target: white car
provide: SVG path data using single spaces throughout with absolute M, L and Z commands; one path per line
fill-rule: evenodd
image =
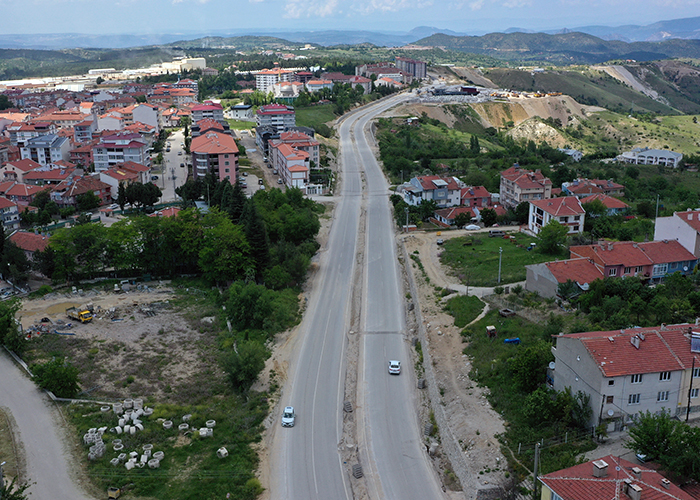
M 401 365 L 400 361 L 396 360 L 390 360 L 388 363 L 388 370 L 389 374 L 392 374 L 399 375 L 401 370 Z
M 293 427 L 295 424 L 295 412 L 293 406 L 288 406 L 284 408 L 281 423 L 283 427 Z
M 473 230 L 477 230 L 481 229 L 480 226 L 473 224 L 472 224 L 465 226 L 464 229 L 467 230 L 471 231 Z

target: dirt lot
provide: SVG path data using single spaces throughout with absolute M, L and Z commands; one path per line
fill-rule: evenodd
M 42 299 L 24 300 L 19 315 L 25 330 L 47 318 L 54 324 L 47 323 L 49 331 L 56 331 L 70 335 L 45 334 L 38 336 L 34 333 L 31 343 L 42 344 L 43 351 L 52 355 L 68 355 L 81 372 L 80 386 L 92 397 L 111 399 L 127 397 L 141 397 L 151 401 L 168 402 L 196 401 L 201 396 L 213 393 L 218 383 L 223 381 L 223 375 L 216 364 L 214 335 L 203 335 L 214 328 L 212 317 L 195 325 L 184 310 L 172 308 L 174 292 L 167 281 L 151 285 L 146 289 L 115 293 L 111 291 L 88 291 L 84 293 L 50 294 Z M 66 318 L 66 307 L 92 304 L 95 310 L 95 317 L 91 323 L 83 324 Z M 30 350 L 30 360 L 41 355 L 40 350 Z

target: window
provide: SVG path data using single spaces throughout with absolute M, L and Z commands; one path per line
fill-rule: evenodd
M 668 401 L 669 397 L 669 391 L 659 391 L 657 395 L 657 402 L 663 402 Z
M 573 227 L 573 231 L 575 232 L 579 231 L 579 226 L 577 225 Z
M 638 404 L 640 403 L 640 394 L 630 394 L 629 396 L 628 403 L 629 405 Z
M 227 165 L 229 165 L 229 161 L 225 161 L 225 165 L 229 166 Z
M 580 220 L 580 216 L 579 215 L 575 215 L 577 216 L 574 216 L 574 221 L 578 221 Z
M 612 379 L 608 381 L 608 385 L 611 386 L 613 386 L 615 382 L 614 379 Z
M 691 399 L 693 398 L 697 398 L 699 394 L 700 390 L 699 388 L 693 388 L 692 390 L 691 388 L 690 395 Z
M 699 378 L 700 376 L 700 368 L 694 368 L 693 371 L 693 378 Z
M 639 273 L 643 271 L 643 266 L 636 266 L 635 269 L 635 273 Z
M 661 372 L 659 378 L 660 381 L 667 381 L 671 380 L 671 372 L 669 371 L 665 372 Z
M 568 217 L 564 216 L 565 217 L 560 217 L 560 222 L 563 224 L 568 223 Z
M 229 171 L 228 167 L 227 169 L 226 167 L 225 172 L 228 173 Z
M 625 267 L 624 270 L 624 274 L 628 274 L 631 273 L 631 267 Z
M 613 404 L 614 398 L 614 396 L 606 396 L 606 404 Z
M 612 277 L 612 276 L 616 276 L 617 272 L 617 269 L 615 268 L 611 268 L 613 269 L 609 269 L 609 273 L 608 275 Z
M 224 158 L 229 158 L 229 154 L 224 154 Z
M 641 383 L 642 381 L 642 374 L 631 375 L 631 383 L 634 384 Z

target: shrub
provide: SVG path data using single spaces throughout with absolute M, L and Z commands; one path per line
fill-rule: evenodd
M 33 366 L 33 370 L 37 384 L 42 388 L 53 392 L 55 396 L 65 398 L 72 398 L 79 392 L 78 377 L 79 373 L 78 368 L 63 360 L 54 358 L 53 360 L 47 363 Z

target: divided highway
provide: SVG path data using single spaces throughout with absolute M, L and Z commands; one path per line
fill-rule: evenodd
M 361 358 L 358 385 L 358 425 L 366 427 L 359 433 L 366 438 L 360 443 L 371 499 L 441 498 L 442 494 L 421 442 L 413 396 L 413 378 L 410 374 L 409 350 L 402 333 L 405 327 L 401 280 L 396 257 L 393 227 L 387 194 L 388 187 L 364 135 L 364 129 L 372 118 L 405 99 L 406 95 L 399 95 L 368 106 L 345 117 L 339 127 L 342 189 L 329 236 L 327 248 L 321 255 L 317 289 L 311 295 L 302 325 L 295 356 L 290 363 L 288 390 L 282 395 L 281 406 L 293 405 L 297 412 L 296 427 L 281 429 L 277 415 L 271 457 L 270 496 L 275 499 L 297 499 L 322 498 L 338 500 L 353 498 L 348 477 L 351 464 L 343 463 L 338 447 L 342 437 L 342 407 L 346 369 L 356 370 L 355 366 L 346 367 L 346 337 L 352 320 L 351 301 L 358 254 L 365 252 L 362 274 L 363 299 Z M 403 360 L 403 374 L 397 377 L 387 374 L 387 359 Z M 358 233 L 367 230 L 366 248 L 357 247 Z M 367 212 L 366 226 L 360 227 L 363 206 Z

